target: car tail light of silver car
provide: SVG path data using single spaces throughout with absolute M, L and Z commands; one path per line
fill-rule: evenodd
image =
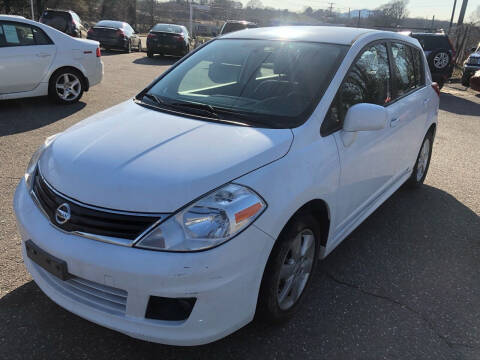
M 258 216 L 265 210 L 267 206 L 264 200 L 251 189 L 237 184 L 228 184 L 206 195 L 178 212 L 163 222 L 134 245 L 141 248 L 168 251 L 186 252 L 203 250 L 217 246 L 229 240 L 253 223 Z

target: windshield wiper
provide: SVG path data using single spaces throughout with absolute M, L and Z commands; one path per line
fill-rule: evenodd
M 158 96 L 154 94 L 150 93 L 146 93 L 142 96 L 145 97 L 146 97 L 152 100 L 156 103 L 160 105 L 167 105 L 164 100 L 163 100 Z
M 169 106 L 196 109 L 206 112 L 211 116 L 215 117 L 213 118 L 218 118 L 217 109 L 211 105 L 202 103 L 188 102 L 173 102 L 168 104 L 171 105 Z

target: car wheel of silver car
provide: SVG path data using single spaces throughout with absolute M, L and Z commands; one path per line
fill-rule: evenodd
M 429 131 L 425 137 L 423 141 L 413 170 L 411 176 L 407 182 L 410 187 L 418 187 L 422 185 L 424 181 L 427 174 L 431 158 L 433 141 L 433 131 Z
M 49 87 L 49 94 L 50 98 L 58 103 L 68 104 L 77 102 L 82 97 L 84 90 L 83 76 L 77 71 L 73 69 L 66 69 L 58 72 L 53 75 L 50 82 Z
M 291 317 L 298 307 L 307 288 L 317 263 L 320 237 L 320 230 L 317 222 L 310 214 L 299 214 L 292 218 L 278 238 L 269 258 L 264 274 L 260 291 L 257 311 L 257 315 L 270 322 L 281 322 Z

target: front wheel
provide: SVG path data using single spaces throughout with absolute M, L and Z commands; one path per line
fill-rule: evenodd
M 427 174 L 431 158 L 433 142 L 433 135 L 430 131 L 425 137 L 419 152 L 414 168 L 410 177 L 407 181 L 407 186 L 414 188 L 420 187 L 423 183 Z
M 320 241 L 320 230 L 318 224 L 310 214 L 299 214 L 294 217 L 280 235 L 272 251 L 265 270 L 260 291 L 257 312 L 259 316 L 270 322 L 277 323 L 288 319 L 294 314 L 308 286 L 311 276 L 315 269 L 318 257 Z
M 84 86 L 82 80 L 82 76 L 79 72 L 72 69 L 66 69 L 59 72 L 53 75 L 50 81 L 49 86 L 49 97 L 54 101 L 58 103 L 65 104 L 69 104 L 74 103 L 79 101 L 83 94 L 84 90 Z
M 128 41 L 126 49 L 125 48 L 126 53 L 131 53 L 131 41 Z
M 463 86 L 468 87 L 470 86 L 470 76 L 468 76 L 465 74 L 463 74 L 462 77 L 461 82 Z
M 147 55 L 149 58 L 153 58 L 154 54 L 149 48 L 147 51 Z
M 139 40 L 137 50 L 138 52 L 142 52 L 142 45 L 141 40 Z

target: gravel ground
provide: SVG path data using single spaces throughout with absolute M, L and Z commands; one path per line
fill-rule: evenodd
M 0 359 L 7 359 L 127 359 L 160 358 L 164 359 L 255 358 L 405 359 L 480 359 L 480 178 L 480 95 L 455 84 L 446 85 L 441 97 L 441 108 L 433 158 L 425 186 L 417 191 L 400 190 L 371 216 L 320 265 L 302 309 L 293 320 L 279 327 L 270 327 L 256 321 L 221 341 L 196 348 L 171 347 L 136 340 L 93 324 L 67 312 L 48 299 L 31 280 L 24 268 L 20 253 L 20 239 L 17 233 L 11 204 L 15 187 L 21 177 L 31 155 L 46 137 L 63 130 L 90 115 L 130 98 L 177 59 L 147 59 L 144 54 L 109 53 L 104 55 L 105 75 L 103 83 L 91 89 L 76 106 L 51 106 L 45 98 L 0 102 L 0 331 Z

